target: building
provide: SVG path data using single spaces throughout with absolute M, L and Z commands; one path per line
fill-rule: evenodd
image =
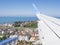
M 23 34 L 25 33 L 23 32 L 24 33 L 20 32 L 18 38 L 20 42 L 21 40 L 24 41 L 22 40 L 28 41 L 29 39 L 28 40 L 28 35 L 27 34 Z

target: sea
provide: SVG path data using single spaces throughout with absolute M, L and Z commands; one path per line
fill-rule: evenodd
M 21 16 L 17 17 L 11 16 L 13 17 L 6 16 L 2 16 L 4 17 L 0 17 L 0 24 L 9 23 L 13 23 L 18 21 L 22 22 L 27 21 L 35 21 L 40 20 L 36 17 L 38 16 Z M 60 17 L 56 17 L 56 18 L 60 18 Z
M 39 19 L 35 16 L 31 16 L 29 17 L 23 16 L 19 17 L 0 17 L 0 24 L 9 23 L 13 23 L 17 21 L 22 21 L 20 22 L 29 21 L 37 21 Z

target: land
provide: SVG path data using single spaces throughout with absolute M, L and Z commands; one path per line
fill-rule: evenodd
M 37 27 L 37 21 L 32 21 L 28 22 L 15 22 L 11 24 L 0 24 L 0 40 L 4 40 L 8 38 L 11 38 L 15 36 L 16 37 L 18 37 L 18 41 L 16 45 L 32 45 L 36 43 L 36 41 L 39 41 L 39 35 Z M 38 44 L 39 44 L 39 43 L 38 42 Z

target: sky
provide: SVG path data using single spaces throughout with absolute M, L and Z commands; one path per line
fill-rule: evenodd
M 60 17 L 60 0 L 0 0 L 0 16 L 36 16 L 36 11 L 33 6 L 32 4 L 34 3 L 38 9 L 39 9 L 41 13 L 51 16 L 55 16 Z

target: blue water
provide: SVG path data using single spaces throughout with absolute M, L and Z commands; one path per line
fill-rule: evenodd
M 34 21 L 39 19 L 36 17 L 0 17 L 0 24 L 7 23 L 13 23 L 17 21 Z
M 33 17 L 26 17 L 20 16 L 22 17 L 0 17 L 0 24 L 7 23 L 13 23 L 17 21 L 34 21 L 39 19 L 35 16 Z M 60 18 L 60 17 L 56 17 L 56 18 Z

